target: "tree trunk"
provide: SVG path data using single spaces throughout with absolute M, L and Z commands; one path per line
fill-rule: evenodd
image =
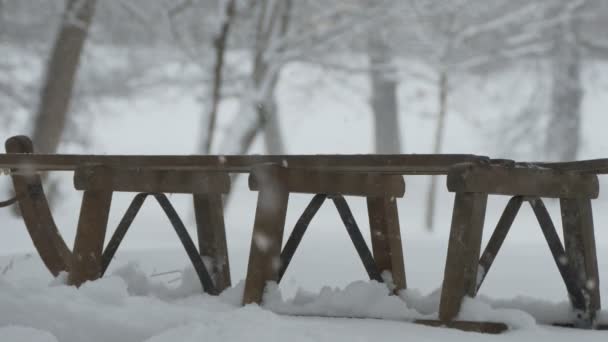
M 265 133 L 266 151 L 270 154 L 285 154 L 285 149 L 283 139 L 281 134 L 279 118 L 275 95 L 275 91 L 282 65 L 272 65 L 264 57 L 266 49 L 281 39 L 286 34 L 290 20 L 291 0 L 266 0 L 257 3 L 258 16 L 256 26 L 256 40 L 253 57 L 254 61 L 251 76 L 251 88 L 249 92 L 241 101 L 240 107 L 242 112 L 234 122 L 221 148 L 221 153 L 233 153 L 244 154 L 248 151 L 256 136 L 260 132 Z
M 548 159 L 558 161 L 576 160 L 577 154 L 580 142 L 581 126 L 581 107 L 583 95 L 580 72 L 581 67 L 580 60 L 580 54 L 569 24 L 562 24 L 556 32 L 555 43 L 555 49 L 552 55 L 551 65 L 552 73 L 551 107 L 545 142 L 545 148 Z
M 259 124 L 264 134 L 266 150 L 267 154 L 285 154 L 285 149 L 283 139 L 281 132 L 278 111 L 278 107 L 276 102 L 275 93 L 276 86 L 278 82 L 278 75 L 272 74 L 268 66 L 264 61 L 260 60 L 257 64 L 256 70 L 254 70 L 254 78 L 256 89 L 260 97 L 254 105 L 258 116 Z M 265 82 L 269 82 L 267 89 L 263 89 Z M 270 77 L 270 81 L 265 79 Z
M 274 88 L 271 93 L 262 103 L 258 108 L 258 114 L 260 117 L 261 123 L 264 133 L 266 149 L 266 153 L 276 155 L 285 154 L 285 147 L 281 131 L 279 118 L 276 101 L 274 94 Z
M 255 104 L 259 121 L 265 137 L 266 148 L 267 154 L 284 154 L 285 150 L 280 128 L 279 116 L 275 96 L 275 89 L 277 84 L 281 66 L 271 65 L 272 61 L 268 61 L 264 57 L 267 48 L 273 45 L 275 41 L 283 38 L 287 32 L 290 18 L 291 6 L 291 0 L 286 1 L 266 0 L 261 5 L 257 24 L 256 39 L 254 61 L 254 68 L 252 76 L 257 101 Z
M 437 122 L 433 151 L 434 154 L 440 154 L 442 146 L 445 128 L 445 124 L 447 109 L 448 87 L 448 79 L 446 71 L 442 71 L 440 75 L 438 87 L 438 105 L 439 103 Z M 427 197 L 426 226 L 427 230 L 432 231 L 434 226 L 437 181 L 439 177 L 432 176 L 428 191 Z
M 52 49 L 46 70 L 45 80 L 42 88 L 39 105 L 36 113 L 32 138 L 38 152 L 43 153 L 52 153 L 56 152 L 66 125 L 75 78 L 83 48 L 94 12 L 96 0 L 68 0 L 66 6 L 63 20 Z
M 228 154 L 246 154 L 258 133 L 262 132 L 265 136 L 266 150 L 267 154 L 285 154 L 285 149 L 280 127 L 278 108 L 275 97 L 275 91 L 282 65 L 271 65 L 264 57 L 267 48 L 278 40 L 282 39 L 287 32 L 290 19 L 292 0 L 265 0 L 257 3 L 259 14 L 256 27 L 256 40 L 253 58 L 254 58 L 253 69 L 251 75 L 251 91 L 241 101 L 240 107 L 242 112 L 234 122 L 222 146 L 221 152 Z M 229 192 L 225 197 L 226 208 L 231 197 Z M 232 179 L 233 183 L 237 175 L 233 175 Z
M 210 95 L 210 105 L 207 112 L 203 118 L 202 131 L 203 133 L 201 137 L 200 150 L 201 154 L 210 154 L 214 138 L 217 119 L 217 115 L 221 98 L 221 92 L 223 81 L 223 72 L 228 39 L 231 27 L 236 11 L 236 0 L 228 0 L 225 7 L 224 20 L 221 24 L 220 29 L 213 42 L 215 53 L 214 57 L 215 59 L 213 67 L 213 82 Z
M 374 120 L 375 153 L 382 154 L 397 154 L 401 153 L 401 138 L 399 121 L 398 116 L 398 105 L 396 93 L 397 89 L 397 83 L 394 76 L 396 72 L 391 62 L 390 52 L 386 44 L 376 37 L 370 37 L 368 43 L 368 52 L 370 69 L 369 74 L 371 86 L 371 97 L 370 102 Z

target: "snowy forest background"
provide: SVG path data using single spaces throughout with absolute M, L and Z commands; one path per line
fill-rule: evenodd
M 374 138 L 373 153 L 405 153 L 442 152 L 442 136 L 453 128 L 445 125 L 446 116 L 457 115 L 478 127 L 477 136 L 486 136 L 492 145 L 500 140 L 499 154 L 512 157 L 559 160 L 575 160 L 584 142 L 582 127 L 588 115 L 588 98 L 605 96 L 606 87 L 601 70 L 608 53 L 607 25 L 608 3 L 600 0 L 553 1 L 461 0 L 442 2 L 423 0 L 339 1 L 297 0 L 188 0 L 178 1 L 120 0 L 1 0 L 0 5 L 0 112 L 5 126 L 22 124 L 23 116 L 40 152 L 57 152 L 63 144 L 89 145 L 92 117 L 108 115 L 111 110 L 103 106 L 112 100 L 126 101 L 160 89 L 176 89 L 195 97 L 196 127 L 197 153 L 248 153 L 258 136 L 263 137 L 265 153 L 293 153 L 283 123 L 293 108 L 277 105 L 277 92 L 286 83 L 297 81 L 296 91 L 303 96 L 324 96 L 313 92 L 330 81 L 364 100 L 365 108 L 351 108 L 355 117 L 357 111 L 371 113 L 370 133 Z M 400 127 L 416 120 L 416 116 L 434 122 L 435 129 L 424 133 L 432 141 L 430 150 L 420 151 Z M 496 114 L 490 125 L 486 109 L 466 105 L 483 98 Z M 180 119 L 181 112 L 177 108 L 166 113 L 167 122 Z M 422 111 L 409 103 L 424 100 L 429 104 Z M 413 88 L 405 102 L 400 95 L 404 88 Z M 329 108 L 315 108 L 329 116 L 334 115 Z M 70 77 L 73 72 L 76 80 L 72 90 Z M 146 115 L 135 111 L 126 115 Z M 81 52 L 78 40 L 85 42 Z M 233 116 L 231 122 L 220 116 Z
M 5 135 L 31 134 L 38 152 L 196 154 L 395 153 L 473 153 L 522 160 L 567 160 L 606 156 L 602 129 L 608 81 L 604 78 L 608 53 L 607 27 L 608 3 L 600 0 L 552 1 L 489 0 L 460 0 L 445 2 L 422 0 L 335 1 L 303 0 L 67 0 L 0 0 L 0 117 Z M 434 177 L 427 186 L 425 204 L 425 227 L 435 227 L 435 195 L 441 183 Z M 52 177 L 48 185 L 51 199 L 57 195 L 59 185 Z
M 499 0 L 464 0 L 444 1 L 418 0 L 338 1 L 304 0 L 0 0 L 0 116 L 2 137 L 24 133 L 32 136 L 39 152 L 139 154 L 470 153 L 522 160 L 566 160 L 607 157 L 605 135 L 608 80 L 606 76 L 608 53 L 608 2 L 600 0 L 550 1 Z M 408 196 L 399 204 L 415 231 L 436 231 L 446 234 L 452 202 L 440 179 L 408 177 Z M 68 175 L 51 175 L 46 186 L 53 205 L 68 232 L 75 226 L 70 203 L 77 203 Z M 240 240 L 247 241 L 254 197 L 240 179 L 233 188 L 244 191 L 227 202 L 227 215 L 241 231 Z M 3 250 L 20 251 L 32 247 L 15 220 L 2 212 L 2 219 L 14 233 Z M 3 188 L 8 188 L 8 179 L 1 179 Z
M 0 0 L 0 107 L 0 115 L 6 135 L 21 133 L 31 135 L 39 152 L 251 154 L 255 153 L 474 153 L 524 160 L 565 160 L 604 156 L 603 133 L 596 128 L 603 118 L 608 82 L 603 78 L 608 50 L 607 28 L 608 2 L 597 0 L 560 1 L 460 0 L 445 2 L 422 0 L 341 1 L 295 0 L 100 0 Z M 427 191 L 426 227 L 432 228 L 437 179 L 432 180 Z M 54 198 L 56 182 L 50 182 L 50 197 Z

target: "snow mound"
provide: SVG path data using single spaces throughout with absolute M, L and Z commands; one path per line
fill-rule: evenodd
M 392 295 L 386 285 L 373 281 L 368 282 L 358 281 L 348 285 L 343 289 L 334 289 L 327 287 L 322 288 L 318 294 L 312 294 L 300 290 L 292 300 L 284 301 L 277 285 L 270 283 L 264 297 L 264 307 L 275 312 L 283 314 L 309 316 L 327 316 L 357 318 L 371 318 L 397 320 L 413 320 L 423 317 L 417 311 L 409 309 L 402 299 Z
M 0 277 L 0 341 L 69 342 L 87 341 L 92 342 L 114 341 L 121 342 L 230 341 L 329 341 L 356 340 L 369 341 L 379 338 L 396 341 L 405 337 L 418 340 L 459 340 L 460 336 L 472 341 L 483 336 L 447 329 L 425 327 L 409 323 L 415 320 L 436 318 L 440 297 L 439 289 L 425 296 L 413 289 L 402 291 L 396 297 L 386 285 L 373 281 L 356 281 L 342 288 L 323 287 L 317 294 L 299 290 L 293 298 L 285 299 L 277 284 L 268 283 L 263 306 L 253 305 L 241 306 L 244 288 L 243 280 L 216 297 L 203 294 L 197 277 L 191 268 L 185 268 L 181 273 L 181 283 L 164 283 L 157 278 L 149 276 L 134 262 L 114 269 L 112 273 L 96 281 L 86 283 L 79 289 L 65 285 L 65 274 L 48 281 L 35 281 L 15 275 Z M 464 320 L 506 322 L 511 330 L 504 335 L 505 340 L 536 341 L 541 337 L 555 339 L 567 333 L 591 341 L 600 339 L 601 332 L 589 332 L 549 328 L 535 324 L 569 320 L 570 308 L 567 302 L 559 303 L 544 302 L 523 297 L 508 301 L 501 301 L 481 297 L 474 299 L 466 299 L 458 318 Z M 608 315 L 604 310 L 599 315 L 604 323 Z M 334 319 L 321 317 L 343 317 Z
M 5 327 L 0 327 L 0 335 L 3 341 L 12 342 L 58 342 L 55 336 L 45 331 L 34 329 L 29 327 L 17 326 L 7 326 Z
M 517 309 L 499 308 L 494 307 L 490 304 L 480 299 L 465 298 L 462 305 L 461 310 L 458 316 L 458 320 L 473 321 L 478 321 L 501 322 L 506 324 L 511 329 L 517 329 L 532 328 L 536 326 L 536 319 L 528 313 Z

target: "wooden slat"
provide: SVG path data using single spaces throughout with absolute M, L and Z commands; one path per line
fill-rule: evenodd
M 287 180 L 287 188 L 289 192 L 316 194 L 336 194 L 356 196 L 389 197 L 403 197 L 405 190 L 405 184 L 401 175 L 386 175 L 370 173 L 348 172 L 322 171 L 307 169 L 300 169 L 286 168 Z M 264 181 L 259 179 L 258 175 L 252 173 L 249 178 L 249 186 L 251 190 L 260 190 L 260 184 Z
M 553 326 L 563 328 L 572 328 L 581 329 L 576 326 L 576 324 L 569 322 L 557 322 L 550 324 Z M 608 324 L 603 323 L 599 323 L 601 324 L 598 324 L 591 329 L 595 330 L 604 331 L 608 331 Z
M 254 165 L 270 163 L 284 165 L 296 168 L 312 168 L 322 170 L 373 172 L 401 174 L 446 174 L 450 166 L 457 163 L 474 162 L 487 159 L 487 157 L 460 154 L 428 155 L 421 154 L 417 155 L 229 155 L 225 156 L 197 155 L 79 155 L 54 154 L 50 155 L 38 154 L 0 154 L 0 168 L 16 168 L 27 166 L 39 171 L 64 170 L 74 170 L 81 165 L 94 165 L 101 164 L 114 168 L 192 170 L 210 170 L 240 173 L 248 173 Z
M 568 259 L 568 263 L 572 268 L 578 272 L 580 284 L 585 289 L 589 295 L 589 306 L 592 316 L 601 308 L 600 287 L 598 264 L 591 203 L 590 199 L 560 199 L 565 250 Z
M 74 185 L 77 190 L 82 190 L 101 189 L 100 186 L 110 186 L 113 191 L 132 192 L 186 193 L 227 193 L 230 188 L 230 178 L 228 174 L 223 172 L 207 172 L 188 170 L 159 170 L 127 169 L 114 169 L 109 183 L 100 181 L 103 177 L 95 172 L 96 168 L 89 166 L 83 166 L 76 169 L 74 176 Z
M 102 166 L 100 166 L 95 169 L 100 187 L 105 190 L 88 190 L 84 192 L 75 240 L 70 271 L 68 281 L 70 285 L 79 286 L 85 282 L 98 279 L 101 275 L 102 267 L 102 255 L 110 208 L 112 197 L 112 191 L 107 189 L 111 179 L 111 170 Z
M 508 326 L 506 324 L 498 322 L 488 322 L 466 321 L 450 321 L 446 322 L 438 320 L 417 320 L 413 323 L 434 327 L 440 327 L 451 328 L 468 332 L 474 332 L 492 334 L 499 334 L 508 330 Z
M 42 185 L 40 176 L 34 173 L 28 168 L 23 169 L 13 169 L 12 177 L 14 189 L 19 199 L 19 208 L 28 232 L 39 255 L 46 266 L 53 276 L 58 276 L 61 271 L 69 271 L 70 265 L 71 253 L 57 228 L 52 216 Z M 10 153 L 33 153 L 33 145 L 30 139 L 25 136 L 16 136 L 6 140 L 6 150 Z
M 372 247 L 374 259 L 378 268 L 381 272 L 386 271 L 391 272 L 395 290 L 401 290 L 407 287 L 405 270 L 401 236 L 397 207 L 395 198 L 379 197 L 367 197 L 367 203 L 371 234 Z
M 562 162 L 531 162 L 527 164 L 540 166 L 558 170 L 567 171 L 598 174 L 608 174 L 608 161 L 607 157 L 602 159 L 582 160 L 578 161 Z
M 443 281 L 439 313 L 440 320 L 445 321 L 453 320 L 459 313 L 462 301 L 465 296 L 475 297 L 477 286 L 477 275 L 485 213 L 488 195 L 476 193 L 456 193 L 454 207 Z
M 196 223 L 197 224 L 198 240 L 200 255 L 211 260 L 211 266 L 209 270 L 214 281 L 216 289 L 220 292 L 231 286 L 230 268 L 223 212 L 223 206 L 221 194 L 194 194 L 193 199 Z
M 580 197 L 591 198 L 597 198 L 599 193 L 599 183 L 596 175 L 571 172 L 564 172 L 548 169 L 517 167 L 492 166 L 488 165 L 480 166 L 469 164 L 461 164 L 453 167 L 448 173 L 447 182 L 448 190 L 452 192 L 471 192 L 517 196 L 518 195 L 557 198 L 576 198 Z
M 259 193 L 251 242 L 250 252 L 243 300 L 243 304 L 258 303 L 262 301 L 264 289 L 268 281 L 278 281 L 280 265 L 280 256 L 288 201 L 289 193 L 286 187 L 286 176 L 284 168 L 272 165 L 262 165 L 254 168 L 252 172 L 262 179 L 266 185 L 262 187 Z
M 48 154 L 0 154 L 0 168 L 21 168 L 25 165 L 34 165 L 37 171 L 63 171 L 74 170 L 77 166 L 85 164 L 103 164 L 115 167 L 165 169 L 215 170 L 239 173 L 248 173 L 253 165 L 265 163 L 285 163 L 292 167 L 310 167 L 325 170 L 351 170 L 365 172 L 376 172 L 414 175 L 419 174 L 438 175 L 447 174 L 451 165 L 468 162 L 487 161 L 489 157 L 464 154 L 371 155 L 228 155 L 224 156 L 216 155 L 106 155 Z M 595 174 L 608 174 L 608 158 L 603 159 L 585 160 L 567 162 L 525 162 L 520 165 L 536 166 L 561 171 L 568 171 Z

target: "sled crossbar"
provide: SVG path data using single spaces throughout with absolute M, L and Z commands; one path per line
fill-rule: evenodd
M 274 155 L 100 155 L 55 154 L 8 153 L 0 155 L 0 168 L 6 169 L 27 167 L 37 171 L 73 171 L 83 165 L 105 165 L 116 168 L 188 170 L 212 170 L 236 173 L 249 173 L 256 164 L 272 164 L 287 165 L 294 168 L 310 168 L 322 170 L 370 172 L 410 175 L 446 175 L 453 164 L 469 162 L 490 162 L 489 157 L 466 154 L 418 154 L 386 155 Z M 555 170 L 599 174 L 608 174 L 608 159 L 588 160 L 556 163 L 536 162 L 525 162 L 517 164 L 526 167 L 546 168 Z

